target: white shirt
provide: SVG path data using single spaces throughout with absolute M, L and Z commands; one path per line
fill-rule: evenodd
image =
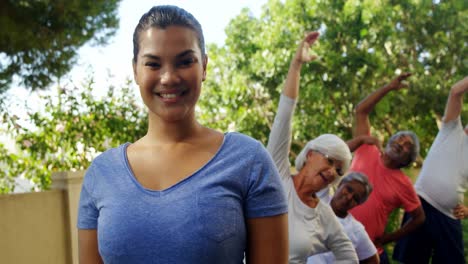
M 465 133 L 461 123 L 460 116 L 458 118 L 447 123 L 443 123 L 437 136 L 433 143 L 424 163 L 415 185 L 416 193 L 434 207 L 449 217 L 455 219 L 452 212 L 453 208 L 460 202 L 457 191 L 461 190 L 461 196 L 464 191 L 463 187 L 468 178 L 468 137 Z
M 316 208 L 312 208 L 303 203 L 299 198 L 295 189 L 290 171 L 289 154 L 291 138 L 291 121 L 296 101 L 282 94 L 279 104 L 277 112 L 268 143 L 267 149 L 272 156 L 281 176 L 285 190 L 288 202 L 289 248 L 289 264 L 305 264 L 309 256 L 323 252 L 332 251 L 336 259 L 336 263 L 359 263 L 353 246 L 351 242 L 344 232 L 342 227 L 329 206 L 323 202 L 319 202 Z
M 377 250 L 374 244 L 373 244 L 365 230 L 364 226 L 358 221 L 349 213 L 345 218 L 337 218 L 343 227 L 345 232 L 352 242 L 359 260 L 364 260 L 376 254 Z M 335 258 L 331 252 L 315 255 L 308 258 L 307 264 L 328 263 L 335 263 Z

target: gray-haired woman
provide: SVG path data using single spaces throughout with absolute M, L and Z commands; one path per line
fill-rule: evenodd
M 371 193 L 373 188 L 365 174 L 358 172 L 351 172 L 340 180 L 337 190 L 332 197 L 319 197 L 323 200 L 328 200 L 331 207 L 339 221 L 343 227 L 345 232 L 352 242 L 359 260 L 360 264 L 379 264 L 379 256 L 375 246 L 369 237 L 363 225 L 352 216 L 349 212 L 352 208 L 365 202 Z M 330 253 L 323 253 L 309 257 L 307 264 L 335 263 L 334 256 Z
M 344 141 L 335 135 L 328 134 L 322 135 L 307 143 L 296 159 L 295 165 L 297 173 L 292 175 L 290 171 L 289 154 L 291 142 L 291 122 L 298 94 L 301 65 L 314 59 L 309 53 L 309 48 L 318 38 L 318 32 L 312 32 L 307 34 L 301 42 L 291 63 L 283 91 L 280 100 L 274 123 L 271 130 L 267 148 L 279 170 L 287 196 L 289 212 L 288 216 L 289 226 L 289 263 L 306 263 L 308 256 L 332 250 L 336 258 L 336 263 L 359 263 L 352 243 L 346 235 L 332 210 L 326 203 L 321 202 L 316 193 L 325 188 L 348 169 L 351 158 L 350 150 Z

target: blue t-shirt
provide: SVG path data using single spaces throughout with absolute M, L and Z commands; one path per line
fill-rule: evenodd
M 107 151 L 96 158 L 85 175 L 80 199 L 77 225 L 79 229 L 97 229 L 99 252 L 105 263 L 242 263 L 246 246 L 246 219 L 277 215 L 287 213 L 287 205 L 277 170 L 265 149 L 259 142 L 239 133 L 227 133 L 219 150 L 210 161 L 190 176 L 165 190 L 157 191 L 145 189 L 135 178 L 130 168 L 126 154 L 128 143 Z

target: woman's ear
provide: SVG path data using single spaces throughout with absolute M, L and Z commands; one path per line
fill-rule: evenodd
M 132 64 L 134 79 L 135 83 L 138 85 L 137 71 L 137 67 L 136 63 L 132 58 Z
M 208 55 L 205 54 L 203 57 L 203 74 L 202 81 L 205 81 L 206 77 L 207 66 L 208 60 Z

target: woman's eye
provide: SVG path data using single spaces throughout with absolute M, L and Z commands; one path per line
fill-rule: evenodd
M 184 59 L 179 62 L 179 66 L 185 67 L 189 66 L 195 62 L 196 61 L 192 58 L 187 58 L 189 59 Z
M 160 66 L 160 64 L 155 62 L 149 62 L 145 63 L 145 66 L 153 68 L 159 68 Z
M 354 196 L 354 201 L 358 204 L 360 204 L 360 198 L 356 196 Z
M 342 168 L 336 168 L 337 173 L 339 176 L 343 176 L 343 173 Z

